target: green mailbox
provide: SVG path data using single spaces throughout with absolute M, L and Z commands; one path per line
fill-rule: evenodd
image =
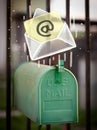
M 16 70 L 14 74 L 14 89 L 15 103 L 17 108 L 22 112 L 29 118 L 35 122 L 36 122 L 39 124 L 45 124 L 62 123 L 66 123 L 77 122 L 78 118 L 78 88 L 77 81 L 74 75 L 67 69 L 63 67 L 62 61 L 58 66 L 54 67 L 45 65 L 40 65 L 39 67 L 37 63 L 28 62 L 30 63 L 25 63 L 19 66 Z

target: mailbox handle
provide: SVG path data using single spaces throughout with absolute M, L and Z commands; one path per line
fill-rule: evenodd
M 64 60 L 59 60 L 58 63 L 58 65 L 56 65 L 56 70 L 59 72 L 63 72 L 64 68 Z
M 62 74 L 61 73 L 63 72 L 64 68 L 64 60 L 60 60 L 59 59 L 58 64 L 56 67 L 55 80 L 56 83 L 61 83 L 62 81 Z

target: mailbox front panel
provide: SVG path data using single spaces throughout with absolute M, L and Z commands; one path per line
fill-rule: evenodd
M 41 110 L 41 122 L 42 124 L 57 123 L 72 122 L 76 122 L 77 120 L 78 112 L 77 107 L 78 109 L 78 95 L 77 82 L 74 76 L 71 72 L 66 69 L 63 70 L 63 72 L 56 72 L 56 70 L 54 69 L 46 73 L 43 78 L 39 92 L 39 97 L 41 97 L 41 99 L 39 100 L 41 103 L 40 107 L 42 107 L 38 110 Z

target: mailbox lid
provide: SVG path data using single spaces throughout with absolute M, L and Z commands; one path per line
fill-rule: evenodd
M 41 82 L 41 86 L 39 88 L 39 110 L 40 124 L 58 123 L 77 122 L 78 114 L 78 86 L 77 81 L 75 77 L 69 70 L 64 68 L 65 69 L 61 72 L 56 71 L 56 68 L 50 70 L 41 78 L 43 78 Z

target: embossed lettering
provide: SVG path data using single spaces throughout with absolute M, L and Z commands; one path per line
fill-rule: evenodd
M 68 77 L 63 77 L 62 82 L 59 84 L 55 83 L 54 80 L 55 79 L 52 79 L 48 78 L 46 82 L 47 82 L 47 86 L 45 88 L 45 94 L 46 100 L 50 100 L 54 99 L 59 100 L 66 98 L 68 98 L 72 96 L 72 93 L 71 88 L 68 81 Z

